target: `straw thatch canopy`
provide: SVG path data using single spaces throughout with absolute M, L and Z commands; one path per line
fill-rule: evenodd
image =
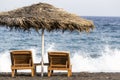
M 62 30 L 64 32 L 65 30 L 69 30 L 71 31 L 75 30 L 82 31 L 87 31 L 87 32 L 94 28 L 94 26 L 92 22 L 88 20 L 83 19 L 78 16 L 74 14 L 69 13 L 65 11 L 62 9 L 56 8 L 53 6 L 49 4 L 43 3 L 37 3 L 39 4 L 34 4 L 30 6 L 25 7 L 10 11 L 6 12 L 0 12 L 0 25 L 3 25 L 10 28 L 10 29 L 23 30 L 29 30 L 27 31 L 31 30 L 31 28 L 35 29 L 37 31 L 41 29 L 49 31 L 60 30 Z

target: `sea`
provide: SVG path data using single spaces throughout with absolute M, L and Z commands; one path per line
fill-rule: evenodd
M 47 32 L 46 30 L 44 33 L 45 43 L 44 62 L 48 62 L 48 57 L 47 55 L 48 51 L 69 51 L 70 53 L 70 59 L 72 66 L 72 72 L 120 72 L 120 17 L 106 17 L 88 16 L 83 16 L 81 17 L 93 21 L 95 25 L 95 28 L 88 33 L 84 32 L 79 32 L 75 31 L 71 32 L 69 31 L 65 31 L 64 33 L 61 31 Z M 0 72 L 11 72 L 11 66 L 10 51 L 15 50 L 31 50 L 33 54 L 33 57 L 34 63 L 39 63 L 41 60 L 41 32 L 40 30 L 38 34 L 35 30 L 30 30 L 32 31 L 28 32 L 12 30 L 4 26 L 0 26 Z M 40 72 L 41 66 L 38 66 L 37 69 L 38 72 Z M 44 71 L 47 72 L 47 67 L 44 67 Z

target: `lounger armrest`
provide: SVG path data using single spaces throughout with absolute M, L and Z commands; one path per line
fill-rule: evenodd
M 68 66 L 68 61 L 66 61 L 66 69 Z
M 13 65 L 15 65 L 15 60 L 14 58 L 12 66 Z
M 33 65 L 30 63 L 32 63 L 32 59 L 29 59 L 29 66 Z
M 72 68 L 72 64 L 71 65 L 70 63 L 69 68 Z
M 50 56 L 50 66 L 52 66 L 52 58 Z

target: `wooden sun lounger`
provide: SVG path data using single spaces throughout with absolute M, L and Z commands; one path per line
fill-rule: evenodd
M 48 66 L 48 77 L 50 77 L 53 72 L 53 70 L 67 70 L 68 71 L 68 75 L 66 76 L 70 77 L 72 74 L 71 70 L 72 72 L 72 65 L 70 63 L 70 59 L 69 52 L 48 52 L 49 65 Z
M 34 76 L 34 67 L 32 55 L 32 52 L 27 50 L 18 50 L 10 52 L 12 65 L 11 64 L 12 76 L 13 78 L 17 72 L 17 70 L 26 69 L 31 69 L 31 76 Z

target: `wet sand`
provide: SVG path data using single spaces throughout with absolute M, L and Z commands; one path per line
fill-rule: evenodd
M 40 73 L 38 73 L 33 77 L 32 78 L 30 73 L 19 73 L 13 78 L 11 77 L 11 73 L 0 73 L 0 80 L 120 80 L 120 73 L 94 73 L 80 72 L 81 73 L 77 72 L 79 73 L 73 73 L 73 74 L 71 77 L 67 77 L 67 73 L 54 73 L 51 77 L 47 77 L 47 73 L 44 73 L 44 77 L 42 77 L 41 78 Z

